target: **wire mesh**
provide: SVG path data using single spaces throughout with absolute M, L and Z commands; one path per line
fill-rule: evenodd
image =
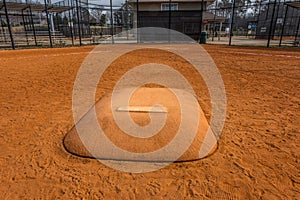
M 113 37 L 125 38 L 138 37 L 138 33 L 133 31 L 125 35 L 120 33 L 134 28 L 151 27 L 160 27 L 179 31 L 191 37 L 197 41 L 201 40 L 201 32 L 205 31 L 207 35 L 206 42 L 211 43 L 237 45 L 255 45 L 270 46 L 274 45 L 283 46 L 298 46 L 300 37 L 299 31 L 300 17 L 299 1 L 287 0 L 228 0 L 204 1 L 202 10 L 202 0 L 196 1 L 181 1 L 163 0 L 159 1 L 135 0 L 112 1 L 64 0 L 53 1 L 47 0 L 0 0 L 0 47 L 11 48 L 41 46 L 62 46 L 75 45 L 98 44 Z M 144 38 L 139 38 L 140 43 Z

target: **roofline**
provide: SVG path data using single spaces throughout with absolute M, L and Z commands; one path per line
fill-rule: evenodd
M 299 9 L 300 7 L 300 1 L 295 1 L 293 2 L 285 2 L 286 5 L 291 7 Z

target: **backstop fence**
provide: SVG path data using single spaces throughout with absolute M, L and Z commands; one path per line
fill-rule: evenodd
M 133 28 L 152 27 L 160 27 L 179 31 L 199 41 L 203 35 L 206 43 L 214 43 L 234 45 L 291 46 L 299 46 L 300 32 L 300 1 L 290 0 L 251 0 L 247 1 L 235 0 L 228 1 L 222 0 L 177 1 L 173 0 L 150 1 L 144 0 L 126 0 L 122 2 L 111 0 L 55 0 L 12 0 L 0 0 L 0 48 L 6 48 L 47 47 L 94 44 L 109 41 L 113 42 L 114 37 L 130 40 L 135 38 L 137 42 L 147 42 L 138 36 L 139 32 L 133 31 L 126 35 L 118 34 L 126 30 L 136 30 Z

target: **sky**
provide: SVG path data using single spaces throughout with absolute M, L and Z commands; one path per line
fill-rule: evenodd
M 89 2 L 99 4 L 109 5 L 110 1 L 111 0 L 89 0 Z M 114 6 L 115 5 L 119 5 L 123 2 L 125 2 L 125 0 L 112 0 Z

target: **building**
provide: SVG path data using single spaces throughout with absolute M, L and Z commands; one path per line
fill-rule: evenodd
M 201 24 L 202 4 L 202 0 L 171 0 L 171 4 L 169 0 L 138 0 L 139 3 L 137 7 L 137 0 L 128 0 L 135 12 L 135 20 L 134 26 L 139 28 L 144 27 L 156 27 L 169 28 L 183 33 L 197 40 L 199 39 L 200 34 L 202 30 L 208 30 L 208 24 L 214 22 L 219 23 L 225 21 L 225 18 L 216 16 L 212 13 L 208 12 L 204 12 L 202 18 L 202 22 Z M 207 6 L 213 3 L 213 0 L 204 0 L 204 10 L 206 10 Z M 200 27 L 202 23 L 202 27 Z

